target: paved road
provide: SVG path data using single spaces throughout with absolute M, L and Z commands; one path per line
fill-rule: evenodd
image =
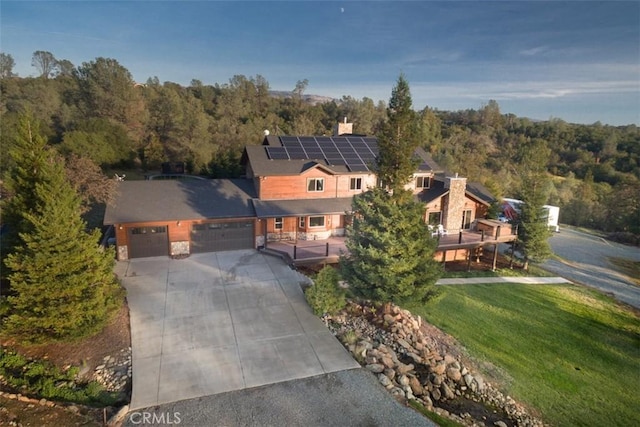
M 333 427 L 353 426 L 380 427 L 394 426 L 437 427 L 434 423 L 411 409 L 399 404 L 379 383 L 373 374 L 361 368 L 325 374 L 320 376 L 225 393 L 167 404 L 130 412 L 125 419 L 124 427 L 140 426 L 144 417 L 151 421 L 163 418 L 164 422 L 157 422 L 152 425 L 173 425 L 181 427 L 233 427 L 240 426 Z
M 549 260 L 543 264 L 544 268 L 574 282 L 593 287 L 610 294 L 619 300 L 640 309 L 640 287 L 636 286 L 629 277 L 615 270 L 615 266 L 608 261 L 607 257 L 616 257 L 629 259 L 635 261 L 640 261 L 640 248 L 618 244 L 595 236 L 568 229 L 564 229 L 559 233 L 554 234 L 549 241 L 554 252 L 565 261 Z

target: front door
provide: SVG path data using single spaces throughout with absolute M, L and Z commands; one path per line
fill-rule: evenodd
M 472 219 L 472 210 L 464 210 L 463 213 L 462 229 L 469 229 L 471 225 Z

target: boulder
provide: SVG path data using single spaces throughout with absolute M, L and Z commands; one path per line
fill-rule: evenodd
M 393 380 L 395 378 L 396 374 L 395 370 L 388 368 L 389 369 L 385 369 L 383 373 L 384 373 L 385 377 L 386 376 L 391 380 Z
M 385 369 L 384 365 L 380 364 L 370 364 L 365 366 L 366 369 L 373 373 L 382 373 Z
M 456 382 L 460 381 L 462 377 L 460 371 L 454 367 L 448 367 L 446 371 L 447 377 L 453 381 Z
M 424 394 L 424 390 L 417 377 L 413 376 L 409 377 L 409 385 L 412 391 L 415 396 L 421 396 Z
M 378 377 L 379 382 L 385 387 L 391 386 L 393 384 L 392 382 L 387 376 L 383 374 L 379 374 Z
M 453 399 L 455 396 L 455 394 L 451 389 L 446 383 L 442 383 L 440 387 L 441 393 L 442 391 L 442 396 L 446 399 Z
M 441 375 L 445 373 L 446 369 L 446 364 L 441 362 L 439 362 L 435 365 L 432 365 L 431 368 L 431 372 L 437 375 Z
M 397 381 L 399 385 L 404 386 L 409 386 L 410 382 L 409 377 L 408 378 L 405 374 L 399 376 Z
M 406 374 L 414 370 L 414 366 L 413 364 L 409 364 L 399 363 L 396 369 L 399 375 L 400 374 Z
M 439 401 L 441 398 L 441 393 L 439 389 L 438 388 L 434 388 L 431 392 L 431 396 L 434 401 Z

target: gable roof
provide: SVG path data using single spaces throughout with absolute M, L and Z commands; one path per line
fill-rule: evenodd
M 297 175 L 315 165 L 319 165 L 334 174 L 373 174 L 379 152 L 377 138 L 358 135 L 344 135 L 331 137 L 323 136 L 283 136 L 267 135 L 260 146 L 246 146 L 243 155 L 243 165 L 249 163 L 255 175 L 260 176 Z M 418 172 L 442 172 L 441 168 L 424 149 L 419 148 L 414 152 L 419 161 Z
M 432 181 L 431 187 L 418 193 L 417 198 L 424 203 L 429 203 L 449 193 L 449 189 L 445 188 L 444 175 L 437 175 Z M 477 182 L 467 182 L 465 194 L 471 197 L 486 205 L 489 205 L 497 200 L 495 198 L 485 186 Z
M 114 201 L 107 206 L 104 219 L 104 225 L 122 223 L 188 220 L 245 217 L 255 217 L 255 212 L 251 200 L 256 196 L 252 181 L 244 179 L 218 179 L 214 180 L 163 180 L 127 181 L 119 182 L 117 194 Z

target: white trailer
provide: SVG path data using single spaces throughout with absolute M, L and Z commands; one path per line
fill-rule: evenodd
M 520 212 L 520 207 L 524 202 L 518 199 L 504 198 L 502 206 L 502 213 L 499 218 L 506 220 L 515 220 Z M 543 208 L 548 227 L 555 232 L 559 232 L 559 206 L 544 205 Z

